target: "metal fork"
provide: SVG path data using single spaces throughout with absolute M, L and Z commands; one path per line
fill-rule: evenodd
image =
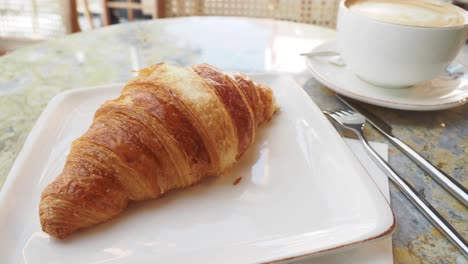
M 464 238 L 439 214 L 423 197 L 419 196 L 417 192 L 407 181 L 402 178 L 390 167 L 388 163 L 379 156 L 370 146 L 364 136 L 363 129 L 366 120 L 365 117 L 358 113 L 349 110 L 347 111 L 340 111 L 332 112 L 324 111 L 324 113 L 343 127 L 355 132 L 364 146 L 366 150 L 377 164 L 387 175 L 390 179 L 402 192 L 432 223 L 436 227 L 456 246 L 458 247 L 465 257 L 468 257 L 468 247 Z

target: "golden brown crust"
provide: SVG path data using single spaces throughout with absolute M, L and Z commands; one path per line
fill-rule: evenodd
M 178 150 L 182 151 L 184 156 L 190 162 L 191 177 L 201 178 L 202 174 L 211 168 L 211 163 L 210 156 L 204 144 L 201 136 L 194 124 L 194 120 L 192 120 L 188 110 L 173 92 L 167 87 L 160 85 L 156 85 L 149 83 L 132 83 L 131 88 L 125 93 L 132 97 L 134 107 L 137 107 L 146 112 L 164 127 L 166 134 L 171 136 L 177 146 Z
M 270 120 L 276 108 L 272 92 L 269 88 L 252 82 L 246 75 L 238 73 L 226 74 L 207 64 L 198 65 L 191 68 L 178 67 L 165 64 L 158 64 L 142 70 L 138 77 L 128 82 L 121 94 L 118 98 L 105 102 L 97 111 L 92 124 L 85 134 L 74 141 L 62 173 L 43 191 L 39 207 L 40 219 L 43 230 L 53 236 L 62 239 L 77 230 L 106 221 L 119 214 L 127 205 L 129 201 L 143 200 L 158 197 L 171 190 L 186 187 L 195 184 L 205 177 L 218 175 L 233 165 L 236 159 L 243 154 L 252 143 L 258 125 L 266 120 Z
M 256 128 L 260 123 L 259 116 L 260 116 L 259 112 L 259 108 L 261 108 L 256 104 L 260 101 L 259 100 L 258 96 L 255 90 L 255 87 L 251 81 L 245 75 L 240 73 L 235 72 L 230 74 L 230 79 L 231 77 L 234 82 L 236 82 L 241 89 L 247 99 L 252 110 L 254 122 Z
M 193 67 L 196 73 L 207 81 L 210 86 L 215 92 L 226 108 L 235 126 L 237 137 L 239 142 L 238 147 L 238 157 L 243 154 L 254 138 L 255 130 L 255 126 L 252 109 L 251 109 L 246 96 L 232 79 L 227 75 L 207 64 L 202 64 Z

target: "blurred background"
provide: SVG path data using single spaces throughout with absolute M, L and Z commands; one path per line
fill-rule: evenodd
M 92 30 L 113 24 L 143 20 L 182 16 L 239 16 L 271 18 L 318 25 L 333 28 L 335 28 L 337 8 L 340 0 L 191 0 L 185 1 L 177 0 L 60 0 L 0 0 L 0 56 L 25 45 L 76 32 Z M 463 7 L 468 0 L 454 2 Z

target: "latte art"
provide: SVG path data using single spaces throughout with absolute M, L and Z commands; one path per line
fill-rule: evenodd
M 451 27 L 465 25 L 468 21 L 468 12 L 460 8 L 450 4 L 444 3 L 436 3 L 432 1 L 422 0 L 351 0 L 346 2 L 346 6 L 353 12 L 381 21 L 396 24 L 423 27 Z

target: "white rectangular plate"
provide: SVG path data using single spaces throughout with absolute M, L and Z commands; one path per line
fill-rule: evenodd
M 11 170 L 0 196 L 0 259 L 5 263 L 245 263 L 289 260 L 360 243 L 385 236 L 391 233 L 395 226 L 393 214 L 388 204 L 364 169 L 317 107 L 300 87 L 289 77 L 271 74 L 251 75 L 255 81 L 269 85 L 273 89 L 281 109 L 271 122 L 261 127 L 255 143 L 226 176 L 209 179 L 194 187 L 170 193 L 159 199 L 132 204 L 123 214 L 108 222 L 80 231 L 63 241 L 54 240 L 40 230 L 38 207 L 41 192 L 62 170 L 71 141 L 85 132 L 91 123 L 94 112 L 104 101 L 118 96 L 124 84 L 78 89 L 57 95 L 49 104 L 38 120 Z M 236 185 L 232 184 L 239 176 L 243 179 Z

